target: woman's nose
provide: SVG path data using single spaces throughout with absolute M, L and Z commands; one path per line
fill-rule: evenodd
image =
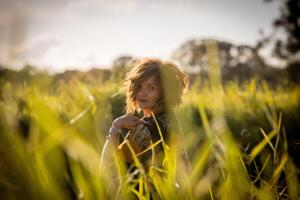
M 139 97 L 144 96 L 145 96 L 146 92 L 144 88 L 142 88 L 144 87 L 140 88 L 138 92 L 138 96 L 141 96 Z

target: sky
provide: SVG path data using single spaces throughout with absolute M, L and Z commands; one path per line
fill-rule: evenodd
M 270 34 L 273 29 L 272 22 L 279 14 L 280 1 L 276 0 L 270 3 L 266 3 L 262 0 L 124 0 L 0 0 L 0 64 L 19 70 L 24 64 L 31 64 L 43 70 L 59 72 L 68 69 L 75 69 L 86 70 L 92 67 L 108 68 L 114 60 L 120 56 L 127 55 L 137 57 L 156 57 L 164 59 L 170 59 L 171 53 L 180 47 L 185 42 L 192 39 L 214 38 L 238 44 L 254 45 L 261 37 L 260 30 L 266 35 Z

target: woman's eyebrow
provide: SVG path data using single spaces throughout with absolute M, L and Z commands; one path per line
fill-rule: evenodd
M 149 83 L 146 84 L 148 85 L 152 85 L 157 86 L 157 83 L 153 82 L 149 82 Z

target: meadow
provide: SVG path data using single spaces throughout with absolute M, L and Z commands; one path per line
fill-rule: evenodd
M 0 199 L 131 199 L 135 197 L 139 199 L 281 199 L 299 199 L 299 161 L 296 156 L 299 140 L 300 87 L 295 85 L 270 87 L 267 82 L 252 79 L 243 83 L 229 82 L 226 85 L 194 82 L 184 96 L 183 104 L 175 110 L 181 129 L 182 140 L 167 144 L 162 142 L 166 152 L 163 168 L 151 168 L 148 173 L 144 171 L 138 160 L 135 161 L 140 175 L 134 178 L 127 173 L 122 159 L 115 157 L 112 161 L 112 167 L 103 172 L 99 168 L 101 151 L 109 128 L 113 119 L 122 114 L 124 106 L 124 93 L 120 91 L 121 83 L 111 80 L 100 85 L 83 83 L 75 79 L 70 82 L 61 82 L 54 87 L 42 87 L 34 82 L 18 84 L 4 80 L 1 85 L 0 118 L 0 153 Z M 185 149 L 189 158 L 189 167 L 185 166 L 180 158 L 180 149 Z

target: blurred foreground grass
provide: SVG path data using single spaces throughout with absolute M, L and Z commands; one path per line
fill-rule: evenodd
M 184 98 L 184 103 L 176 112 L 185 140 L 172 143 L 167 151 L 164 169 L 151 169 L 148 174 L 141 172 L 132 185 L 131 177 L 127 175 L 121 161 L 117 159 L 112 161 L 114 167 L 104 172 L 99 170 L 99 159 L 105 137 L 113 119 L 121 114 L 124 106 L 124 94 L 119 93 L 119 85 L 108 82 L 100 86 L 84 84 L 78 81 L 70 83 L 60 83 L 55 90 L 39 87 L 34 84 L 15 84 L 11 82 L 5 82 L 1 86 L 0 117 L 0 199 L 131 199 L 134 193 L 139 199 L 150 199 L 150 194 L 154 189 L 157 195 L 151 198 L 172 199 L 299 199 L 299 193 L 299 164 L 295 155 L 299 151 L 300 86 L 269 88 L 268 84 L 263 82 L 258 84 L 256 79 L 243 84 L 230 83 L 222 88 L 206 86 L 200 89 L 193 85 Z M 178 160 L 179 155 L 178 150 L 184 146 L 188 153 L 191 163 L 191 169 L 184 168 Z

